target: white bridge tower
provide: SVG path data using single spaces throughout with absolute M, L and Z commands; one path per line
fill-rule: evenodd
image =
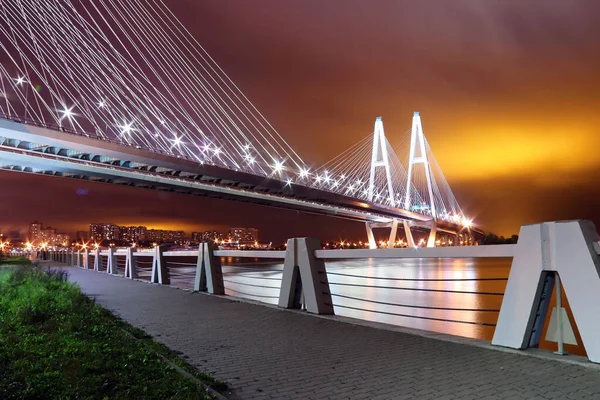
M 422 163 L 424 169 L 429 200 L 429 208 L 432 218 L 430 233 L 427 244 L 428 247 L 434 247 L 437 227 L 436 221 L 437 221 L 436 207 L 434 198 L 432 180 L 432 173 L 428 158 L 423 129 L 419 112 L 414 112 L 411 130 L 411 141 L 408 165 L 408 174 L 405 194 L 404 209 L 410 210 L 410 192 L 415 166 Z
M 382 119 L 381 117 L 377 117 L 375 122 L 369 184 L 368 189 L 368 199 L 371 203 L 375 195 L 374 188 L 377 168 L 383 167 L 386 176 L 387 188 L 387 196 L 393 208 L 398 204 L 394 197 L 394 193 L 387 146 Z M 372 228 L 391 228 L 391 230 L 387 246 L 391 248 L 395 244 L 398 224 L 398 219 L 394 219 L 388 223 L 378 223 L 366 222 L 367 235 L 369 243 L 369 248 L 374 249 L 377 247 Z

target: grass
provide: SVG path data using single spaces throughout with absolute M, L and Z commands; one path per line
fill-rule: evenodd
M 0 256 L 0 266 L 8 266 L 27 265 L 31 265 L 31 261 L 25 257 L 11 257 L 5 258 Z
M 167 348 L 155 342 L 144 332 L 130 326 L 82 294 L 77 286 L 67 281 L 67 273 L 63 271 L 45 271 L 31 265 L 0 269 L 0 399 L 210 399 L 209 393 L 195 382 L 185 377 L 163 360 L 161 355 L 193 375 L 207 386 L 222 390 L 226 388 L 226 384 L 198 371 Z

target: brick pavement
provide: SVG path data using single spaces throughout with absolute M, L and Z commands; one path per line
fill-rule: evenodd
M 229 382 L 232 388 L 231 399 L 460 399 L 600 399 L 600 370 L 579 365 L 503 352 L 384 329 L 379 329 L 244 302 L 125 279 L 97 272 L 68 267 L 70 278 L 79 284 L 86 294 L 133 325 L 144 330 L 171 349 L 182 352 L 191 364 Z

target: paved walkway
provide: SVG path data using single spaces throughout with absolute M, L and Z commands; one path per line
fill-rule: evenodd
M 232 388 L 230 399 L 462 399 L 600 399 L 600 373 L 597 369 L 444 341 L 383 329 L 378 329 L 212 296 L 129 280 L 97 272 L 68 268 L 72 280 L 80 284 L 85 293 L 135 326 L 141 328 L 172 349 L 183 352 L 192 364 L 229 382 Z

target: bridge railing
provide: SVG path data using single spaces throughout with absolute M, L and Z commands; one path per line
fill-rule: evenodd
M 600 362 L 600 342 L 597 337 L 600 327 L 597 311 L 600 307 L 600 244 L 594 225 L 586 221 L 569 221 L 525 226 L 521 229 L 519 242 L 515 245 L 405 249 L 393 249 L 321 250 L 319 240 L 311 238 L 288 239 L 286 251 L 256 251 L 212 250 L 208 244 L 202 244 L 198 250 L 170 252 L 160 247 L 142 253 L 129 248 L 124 255 L 126 262 L 125 275 L 132 279 L 140 269 L 140 258 L 148 259 L 152 283 L 169 283 L 171 274 L 182 264 L 188 279 L 194 277 L 194 290 L 218 294 L 230 293 L 236 296 L 277 303 L 282 308 L 305 308 L 309 313 L 334 314 L 334 307 L 347 308 L 354 306 L 334 303 L 333 299 L 343 299 L 363 304 L 420 309 L 434 309 L 438 312 L 472 312 L 499 313 L 496 326 L 496 318 L 491 317 L 482 322 L 423 316 L 418 317 L 455 323 L 475 323 L 485 326 L 495 326 L 493 344 L 516 348 L 536 347 L 539 342 L 544 318 L 555 282 L 562 282 L 569 295 L 569 301 L 590 361 Z M 485 258 L 512 257 L 512 266 L 508 277 L 465 279 L 392 278 L 352 274 L 327 270 L 324 262 L 333 260 L 427 258 Z M 434 291 L 448 294 L 461 292 L 502 298 L 500 308 L 458 307 L 432 307 L 366 298 L 360 294 L 348 296 L 338 289 L 343 287 L 355 289 L 414 290 L 421 292 Z M 415 288 L 385 284 L 391 280 L 406 282 L 449 282 L 507 280 L 506 289 L 503 293 L 497 291 L 472 291 L 421 287 Z M 274 270 L 281 275 L 267 277 L 248 273 L 249 279 L 232 281 L 227 274 L 237 268 L 243 272 L 257 271 L 255 267 L 243 265 L 221 265 L 222 259 L 229 257 L 244 259 L 283 259 L 283 268 Z M 243 287 L 269 288 L 274 295 L 261 295 L 240 289 Z M 383 311 L 385 313 L 414 318 L 414 314 Z M 358 311 L 373 312 L 372 307 L 355 306 Z M 110 257 L 109 252 L 99 252 L 95 258 Z M 345 277 L 368 283 L 344 282 Z M 94 265 L 105 265 L 94 261 Z M 251 279 L 263 281 L 254 283 Z

